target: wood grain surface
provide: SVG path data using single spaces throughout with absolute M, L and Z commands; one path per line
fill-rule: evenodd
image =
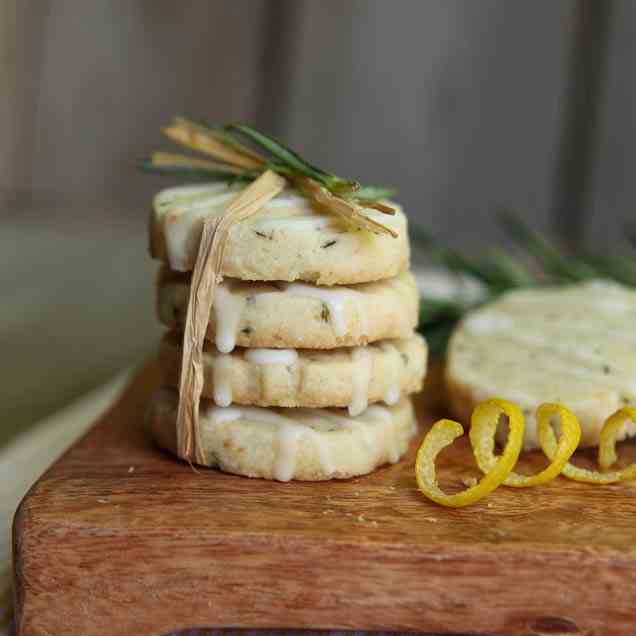
M 365 477 L 341 482 L 279 483 L 241 478 L 206 469 L 196 470 L 155 448 L 143 429 L 147 401 L 159 378 L 154 363 L 141 372 L 116 406 L 32 487 L 19 508 L 13 525 L 17 628 L 19 636 L 122 634 L 140 636 L 161 635 L 178 628 L 225 626 L 261 628 L 327 628 L 384 629 L 451 634 L 615 636 L 634 633 L 633 589 L 636 582 L 636 484 L 591 487 L 559 479 L 545 487 L 523 490 L 501 488 L 478 505 L 459 510 L 443 509 L 424 499 L 416 489 L 413 470 L 415 442 L 406 460 Z M 476 474 L 469 448 L 461 442 L 441 456 L 442 486 L 460 488 L 462 479 Z M 521 467 L 529 470 L 543 462 L 540 454 L 526 454 Z M 620 448 L 627 461 L 636 459 L 636 445 L 627 442 Z M 421 411 L 423 429 L 432 419 Z

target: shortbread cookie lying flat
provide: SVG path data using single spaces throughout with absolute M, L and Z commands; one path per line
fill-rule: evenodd
M 393 407 L 372 406 L 359 416 L 350 418 L 345 411 L 334 409 L 266 409 L 255 407 L 216 407 L 202 401 L 199 421 L 205 464 L 235 474 L 283 481 L 340 479 L 365 474 L 384 464 L 397 462 L 406 451 L 416 428 L 411 401 L 405 398 Z M 176 425 L 177 393 L 166 389 L 157 393 L 151 406 L 149 416 L 151 429 L 156 442 L 164 448 L 176 453 Z
M 535 410 L 543 402 L 558 402 L 573 410 L 579 419 L 582 429 L 581 446 L 598 445 L 600 431 L 606 418 L 621 407 L 636 404 L 636 292 L 612 283 L 597 281 L 567 287 L 526 290 L 508 293 L 499 300 L 469 315 L 456 330 L 450 343 L 446 376 L 451 401 L 456 414 L 467 423 L 475 404 L 494 396 L 514 401 L 523 408 L 526 418 L 525 448 L 537 448 Z M 629 424 L 623 435 L 636 435 L 636 424 Z
M 381 339 L 409 337 L 417 324 L 419 299 L 414 277 L 408 272 L 391 279 L 348 287 L 322 287 L 301 283 L 251 283 L 227 278 L 218 286 L 207 332 L 207 338 L 215 342 L 218 349 L 226 353 L 231 351 L 235 345 L 247 347 L 325 349 L 346 346 L 358 346 Z M 189 289 L 188 277 L 163 269 L 158 285 L 158 312 L 161 322 L 172 328 L 182 329 L 185 319 Z
M 218 406 L 227 406 L 231 404 L 290 407 L 348 407 L 350 414 L 355 415 L 363 411 L 369 403 L 382 402 L 391 405 L 397 403 L 402 395 L 420 391 L 426 370 L 427 348 L 422 336 L 414 335 L 409 339 L 385 341 L 364 347 L 323 351 L 300 349 L 237 349 L 231 354 L 219 353 L 212 345 L 208 345 L 204 353 L 204 380 L 203 395 L 214 400 Z M 161 368 L 164 385 L 178 388 L 182 352 L 179 335 L 169 334 L 162 343 L 160 351 Z
M 396 215 L 390 216 L 372 209 L 366 211 L 369 216 L 394 229 L 398 234 L 398 238 L 352 229 L 333 214 L 316 210 L 307 199 L 291 191 L 285 191 L 253 216 L 231 228 L 225 249 L 222 274 L 244 280 L 258 280 L 305 281 L 324 285 L 361 283 L 388 278 L 408 269 L 409 251 L 406 217 L 398 207 Z M 242 186 L 229 187 L 223 183 L 193 186 L 183 186 L 162 191 L 155 198 L 151 226 L 151 252 L 153 257 L 168 263 L 171 269 L 179 271 L 192 271 L 197 254 L 204 219 L 210 215 L 221 214 L 241 190 Z

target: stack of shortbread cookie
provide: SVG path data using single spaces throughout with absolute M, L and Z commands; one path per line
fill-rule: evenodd
M 371 210 L 367 212 L 395 230 L 398 238 L 350 228 L 336 216 L 314 208 L 307 199 L 287 189 L 252 217 L 232 227 L 225 248 L 221 282 L 216 290 L 204 351 L 204 382 L 198 422 L 205 463 L 231 473 L 280 480 L 321 480 L 366 474 L 382 464 L 397 462 L 404 453 L 415 430 L 415 418 L 409 395 L 419 390 L 426 372 L 427 349 L 424 340 L 414 333 L 418 314 L 418 290 L 409 268 L 409 248 L 406 217 L 399 208 L 393 217 Z M 161 192 L 155 198 L 151 229 L 151 254 L 165 263 L 158 282 L 158 309 L 161 322 L 171 329 L 161 344 L 160 357 L 163 389 L 156 395 L 151 410 L 151 429 L 158 444 L 175 452 L 181 342 L 189 295 L 189 273 L 195 263 L 204 217 L 221 214 L 241 190 L 241 186 L 213 185 L 175 187 Z

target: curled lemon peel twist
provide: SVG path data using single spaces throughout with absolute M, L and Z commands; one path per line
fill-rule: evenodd
M 523 475 L 513 471 L 522 448 L 525 426 L 525 421 L 521 410 L 513 403 L 500 399 L 490 399 L 478 405 L 473 412 L 469 438 L 479 468 L 485 474 L 477 484 L 457 493 L 447 494 L 438 485 L 435 463 L 438 454 L 464 433 L 463 427 L 455 421 L 444 419 L 435 423 L 423 440 L 416 457 L 416 478 L 418 487 L 425 496 L 438 504 L 450 507 L 462 507 L 475 503 L 502 485 L 520 488 L 535 486 L 546 483 L 561 474 L 570 479 L 588 483 L 607 484 L 636 478 L 636 462 L 618 471 L 607 471 L 617 460 L 616 443 L 626 423 L 630 421 L 636 422 L 636 408 L 622 408 L 607 419 L 600 434 L 598 461 L 603 472 L 579 468 L 568 462 L 580 442 L 581 429 L 577 418 L 570 410 L 559 404 L 546 403 L 539 407 L 536 414 L 538 438 L 543 451 L 550 461 L 548 467 L 533 475 Z M 495 454 L 495 435 L 501 414 L 508 417 L 508 437 L 503 451 L 500 456 Z M 554 418 L 559 418 L 561 432 L 558 439 L 551 424 Z
M 536 474 L 527 476 L 511 471 L 502 483 L 507 486 L 522 488 L 536 486 L 552 480 L 561 473 L 580 442 L 581 430 L 577 419 L 572 412 L 558 404 L 546 403 L 539 407 L 536 415 L 539 440 L 547 438 L 553 452 L 549 457 L 551 461 L 547 467 Z M 496 460 L 494 452 L 494 432 L 492 436 L 478 445 L 473 444 L 474 453 L 481 472 L 488 473 Z M 551 420 L 555 415 L 559 418 L 561 425 L 561 434 L 557 444 L 552 428 Z
M 631 421 L 636 423 L 636 408 L 624 407 L 617 411 L 606 420 L 600 434 L 600 438 L 598 454 L 598 464 L 604 472 L 586 469 L 575 466 L 568 462 L 563 468 L 562 474 L 572 480 L 586 483 L 599 484 L 611 484 L 636 478 L 636 462 L 620 470 L 607 470 L 617 461 L 616 442 L 625 425 Z M 551 432 L 544 439 L 540 439 L 541 446 L 545 454 L 550 458 L 554 454 L 555 446 L 555 435 Z
M 508 416 L 509 426 L 509 434 L 502 454 L 497 457 L 490 468 L 477 484 L 452 495 L 446 494 L 438 485 L 435 467 L 435 459 L 440 452 L 464 433 L 463 427 L 459 423 L 446 419 L 438 421 L 428 433 L 418 451 L 416 459 L 416 478 L 419 489 L 429 498 L 439 504 L 450 507 L 462 507 L 478 501 L 497 488 L 507 477 L 516 463 L 522 447 L 524 430 L 524 420 L 523 415 L 517 406 L 504 400 L 492 399 L 479 404 L 473 413 L 471 422 L 470 441 L 476 454 L 485 455 L 488 447 L 492 450 L 494 446 L 494 437 L 501 414 Z

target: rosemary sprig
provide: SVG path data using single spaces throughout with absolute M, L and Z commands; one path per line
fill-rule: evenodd
M 286 147 L 279 141 L 260 132 L 251 126 L 244 124 L 230 124 L 224 127 L 224 131 L 239 133 L 268 151 L 280 164 L 288 167 L 294 171 L 295 176 L 304 176 L 319 182 L 332 193 L 347 194 L 353 193 L 360 188 L 360 184 L 354 181 L 350 181 L 330 174 L 308 163 L 294 151 Z
M 436 262 L 452 272 L 468 275 L 480 281 L 495 295 L 504 291 L 521 286 L 530 285 L 536 282 L 535 277 L 524 267 L 502 251 L 493 251 L 479 259 L 467 257 L 449 247 L 440 245 L 427 231 L 412 225 L 411 230 L 411 237 L 414 242 L 426 248 L 431 258 Z
M 560 282 L 576 282 L 598 277 L 599 272 L 575 256 L 566 257 L 543 237 L 529 228 L 514 214 L 508 210 L 500 210 L 499 219 L 503 227 L 508 233 L 510 237 L 537 259 L 547 274 L 554 280 Z
M 286 178 L 289 185 L 329 212 L 335 213 L 357 228 L 381 234 L 398 235 L 392 228 L 368 214 L 367 209 L 372 208 L 384 214 L 395 214 L 395 209 L 386 203 L 390 190 L 373 186 L 362 186 L 356 181 L 348 180 L 327 172 L 309 163 L 298 154 L 274 138 L 246 124 L 234 123 L 219 127 L 211 126 L 204 122 L 195 122 L 181 117 L 176 119 L 161 131 L 171 140 L 194 151 L 212 157 L 215 161 L 207 161 L 189 156 L 157 153 L 139 163 L 139 168 L 144 171 L 175 176 L 226 182 L 252 181 L 268 170 Z
M 585 253 L 580 258 L 597 272 L 599 277 L 611 279 L 628 286 L 632 286 L 636 287 L 636 258 L 629 258 L 619 255 L 601 255 Z
M 436 357 L 442 357 L 445 355 L 449 341 L 457 321 L 442 321 L 420 331 L 425 335 L 430 355 Z

